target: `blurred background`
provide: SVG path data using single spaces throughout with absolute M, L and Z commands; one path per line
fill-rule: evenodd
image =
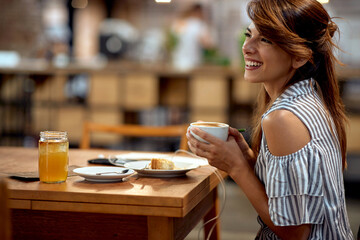
M 62 130 L 68 132 L 71 147 L 78 147 L 82 132 L 82 124 L 85 120 L 111 124 L 129 123 L 147 125 L 164 125 L 188 123 L 197 120 L 226 122 L 235 127 L 250 129 L 253 108 L 259 86 L 245 82 L 243 78 L 243 63 L 241 47 L 244 40 L 243 31 L 250 24 L 245 11 L 247 0 L 32 0 L 0 0 L 0 146 L 15 146 L 36 147 L 40 130 Z M 345 174 L 346 193 L 351 204 L 349 212 L 354 233 L 359 228 L 360 138 L 360 2 L 356 0 L 329 0 L 324 6 L 340 27 L 340 34 L 336 38 L 341 50 L 336 54 L 345 65 L 337 70 L 342 96 L 349 115 L 348 158 L 349 167 Z M 229 239 L 246 239 L 245 235 L 253 236 L 257 229 L 256 214 L 244 215 L 245 205 L 236 201 L 242 199 L 241 191 L 230 184 L 231 194 L 236 196 L 228 201 L 227 209 L 233 209 L 223 218 L 226 223 L 222 226 Z M 173 151 L 177 148 L 177 141 L 140 141 L 124 140 L 112 135 L 95 134 L 92 140 L 94 146 L 120 149 Z M 237 208 L 242 219 L 234 219 L 233 214 Z M 234 238 L 238 232 L 244 232 L 244 238 Z M 254 227 L 248 226 L 248 222 L 254 222 Z M 244 228 L 234 227 L 234 222 Z

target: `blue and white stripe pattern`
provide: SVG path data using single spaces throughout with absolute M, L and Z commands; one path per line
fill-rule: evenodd
M 299 82 L 291 86 L 277 98 L 270 109 L 264 114 L 263 118 L 273 111 L 281 109 L 290 111 L 302 121 L 308 129 L 311 137 L 310 142 L 297 152 L 284 156 L 275 156 L 270 153 L 264 135 L 262 139 L 261 146 L 255 169 L 256 174 L 265 187 L 268 198 L 269 212 L 273 223 L 278 226 L 286 226 L 306 224 L 312 224 L 311 233 L 309 239 L 324 239 L 328 240 L 353 239 L 346 211 L 340 146 L 337 136 L 332 133 L 329 122 L 335 130 L 333 121 L 327 115 L 324 105 L 315 90 L 315 81 L 311 79 Z M 256 239 L 280 239 L 258 218 L 261 228 Z

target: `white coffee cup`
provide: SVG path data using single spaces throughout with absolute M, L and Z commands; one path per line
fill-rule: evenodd
M 190 124 L 190 131 L 191 133 L 197 140 L 208 143 L 208 142 L 203 139 L 191 131 L 191 128 L 194 127 L 198 128 L 216 137 L 224 141 L 227 141 L 229 128 L 229 125 L 224 123 L 214 122 L 194 122 Z

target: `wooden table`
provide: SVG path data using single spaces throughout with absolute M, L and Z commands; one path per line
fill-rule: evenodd
M 214 168 L 207 166 L 203 166 L 197 169 L 187 172 L 186 176 L 173 178 L 152 178 L 148 177 L 132 178 L 127 182 L 103 183 L 90 182 L 79 176 L 69 177 L 66 182 L 58 184 L 49 184 L 36 182 L 24 182 L 12 179 L 7 179 L 12 217 L 13 235 L 14 239 L 139 239 L 152 239 L 156 240 L 167 239 L 184 239 L 201 219 L 210 219 L 218 213 L 217 187 L 219 180 L 214 173 Z M 36 148 L 0 147 L 0 175 L 6 175 L 7 173 L 37 171 L 38 152 Z M 101 150 L 90 150 L 70 149 L 69 155 L 70 165 L 88 166 L 87 159 L 96 158 L 99 154 L 118 154 L 120 151 L 112 152 Z M 218 223 L 210 239 L 219 239 L 219 225 Z M 213 223 L 206 226 L 205 234 L 206 236 Z

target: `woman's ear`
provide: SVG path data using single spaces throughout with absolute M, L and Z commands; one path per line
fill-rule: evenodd
M 304 58 L 297 57 L 293 57 L 292 60 L 292 67 L 295 69 L 297 69 L 301 67 L 307 63 L 308 59 Z

